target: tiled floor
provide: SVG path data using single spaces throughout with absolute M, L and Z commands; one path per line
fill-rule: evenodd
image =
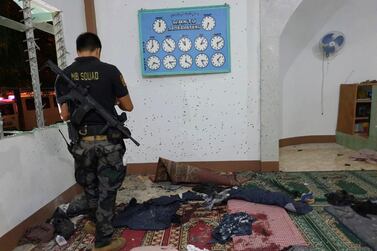
M 367 163 L 358 161 L 351 161 L 350 156 L 357 152 L 334 143 L 327 143 L 325 144 L 307 144 L 284 147 L 280 148 L 280 170 L 288 172 L 299 171 L 329 171 L 352 170 L 377 170 L 377 165 Z

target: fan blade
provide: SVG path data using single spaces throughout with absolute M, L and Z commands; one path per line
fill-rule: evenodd
M 321 41 L 323 45 L 324 44 L 325 45 L 331 43 L 329 42 L 333 41 L 333 35 L 335 34 L 331 33 L 326 34 L 324 37 L 323 37 Z
M 341 47 L 343 45 L 344 41 L 345 40 L 343 36 L 339 36 L 335 38 L 334 42 Z

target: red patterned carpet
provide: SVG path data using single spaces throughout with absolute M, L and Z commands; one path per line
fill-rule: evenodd
M 209 250 L 224 251 L 228 251 L 233 250 L 232 243 L 226 245 L 212 244 L 210 242 L 212 229 L 214 229 L 220 221 L 223 216 L 227 211 L 227 207 L 223 206 L 215 207 L 212 211 L 208 211 L 202 208 L 198 208 L 197 204 L 187 204 L 182 206 L 180 210 L 177 212 L 187 222 L 181 225 L 173 225 L 168 229 L 160 231 L 143 231 L 125 230 L 122 235 L 126 238 L 126 247 L 123 251 L 129 251 L 134 247 L 156 245 L 166 246 L 170 245 L 180 250 L 186 250 L 187 245 L 192 244 L 199 248 L 205 248 Z
M 155 245 L 172 246 L 180 250 L 186 250 L 187 245 L 190 244 L 200 248 L 204 248 L 217 251 L 228 251 L 233 250 L 231 241 L 228 245 L 211 244 L 211 232 L 217 225 L 227 211 L 227 206 L 223 206 L 215 207 L 211 212 L 197 206 L 199 205 L 194 203 L 184 205 L 178 210 L 177 214 L 181 215 L 184 223 L 180 225 L 173 225 L 168 229 L 161 231 L 137 231 L 126 229 L 117 229 L 114 236 L 123 236 L 126 240 L 126 247 L 122 250 L 128 251 L 135 247 Z M 86 234 L 82 230 L 85 220 L 79 224 L 78 229 L 68 242 L 68 245 L 59 248 L 54 241 L 45 244 L 41 244 L 34 248 L 33 251 L 87 251 L 92 249 L 94 241 L 94 235 Z

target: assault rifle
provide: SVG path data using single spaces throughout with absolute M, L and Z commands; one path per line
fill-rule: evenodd
M 138 146 L 140 145 L 131 135 L 130 130 L 124 126 L 124 123 L 127 119 L 126 113 L 123 112 L 118 118 L 111 114 L 106 110 L 94 99 L 90 96 L 87 88 L 82 85 L 78 84 L 73 81 L 55 64 L 52 61 L 48 60 L 42 68 L 43 69 L 49 67 L 52 71 L 63 79 L 67 84 L 69 88 L 69 93 L 59 99 L 62 102 L 70 101 L 74 103 L 77 107 L 72 115 L 71 113 L 71 123 L 75 124 L 76 126 L 80 124 L 82 120 L 89 111 L 94 111 L 103 118 L 106 122 L 106 124 L 101 131 L 100 134 L 105 134 L 109 130 L 114 130 L 120 133 L 119 138 L 128 138 L 132 141 Z

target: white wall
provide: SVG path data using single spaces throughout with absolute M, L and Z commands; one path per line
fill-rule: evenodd
M 341 8 L 334 12 L 324 25 L 317 27 L 317 31 L 313 31 L 313 37 L 300 52 L 288 69 L 283 82 L 283 105 L 282 138 L 310 135 L 335 135 L 339 96 L 339 84 L 346 82 L 351 83 L 377 78 L 376 68 L 377 62 L 377 26 L 372 24 L 377 23 L 377 2 L 373 0 L 366 0 L 358 1 L 344 0 Z M 325 112 L 322 117 L 321 112 L 321 74 L 322 62 L 313 52 L 313 48 L 318 46 L 318 42 L 325 33 L 334 30 L 342 31 L 346 37 L 346 42 L 345 46 L 338 56 L 329 62 L 326 75 L 325 96 Z M 316 9 L 307 9 L 304 11 L 318 13 L 327 8 L 327 4 L 323 4 Z M 301 27 L 306 27 L 305 13 L 302 13 L 302 18 L 296 22 L 302 22 Z M 301 31 L 297 29 L 297 35 L 290 40 L 299 39 Z
M 279 70 L 281 66 L 278 64 L 280 55 L 279 46 L 280 36 L 289 18 L 302 0 L 292 0 L 288 1 L 284 0 L 261 0 L 260 3 L 260 59 L 260 86 L 260 103 L 261 109 L 260 114 L 261 120 L 260 124 L 261 128 L 260 137 L 261 142 L 260 153 L 262 162 L 275 161 L 279 161 L 279 130 L 281 119 L 280 107 L 281 105 L 281 92 L 282 87 L 279 83 Z
M 10 137 L 0 140 L 0 158 L 1 162 L 0 167 L 1 172 L 0 179 L 0 237 L 66 190 L 75 183 L 73 173 L 73 161 L 58 131 L 58 127 L 66 133 L 66 127 L 63 125 L 57 125 L 52 127 L 41 130 L 37 129 L 33 132 L 23 134 L 18 136 Z
M 296 0 L 297 7 L 294 13 L 291 13 L 288 23 L 285 26 L 280 38 L 280 74 L 283 79 L 286 73 L 296 58 L 312 40 L 316 35 L 319 29 L 323 27 L 329 20 L 337 10 L 341 8 L 347 0 L 318 0 L 314 1 L 308 0 Z
M 140 142 L 142 146 L 138 148 L 129 142 L 127 156 L 128 162 L 155 162 L 159 156 L 163 156 L 180 161 L 253 160 L 260 159 L 259 146 L 259 55 L 258 51 L 259 31 L 259 1 L 235 0 L 227 1 L 231 8 L 231 40 L 232 72 L 228 74 L 205 75 L 155 78 L 146 79 L 141 77 L 138 32 L 137 13 L 140 8 L 149 9 L 225 4 L 220 0 L 212 0 L 204 2 L 199 0 L 183 1 L 165 0 L 151 1 L 117 0 L 110 1 L 102 0 L 96 0 L 95 4 L 98 33 L 103 43 L 103 60 L 116 65 L 123 73 L 127 81 L 136 108 L 129 116 L 129 125 L 134 135 Z
M 76 37 L 81 33 L 86 31 L 86 26 L 84 4 L 84 0 L 42 0 L 45 2 L 53 6 L 62 11 L 63 19 L 63 25 L 65 42 L 66 48 L 68 52 L 67 57 L 67 63 L 69 64 L 73 62 L 76 56 Z

